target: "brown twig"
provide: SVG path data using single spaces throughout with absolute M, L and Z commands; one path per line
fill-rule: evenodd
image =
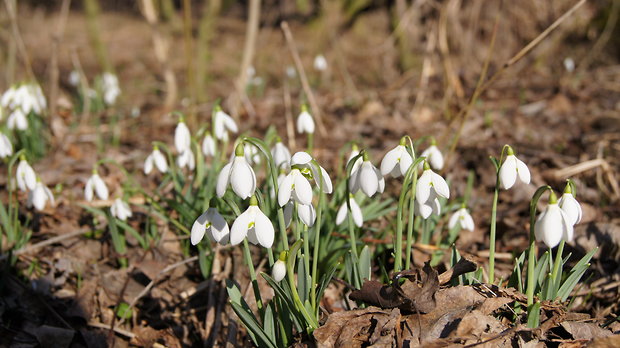
M 19 30 L 17 19 L 17 15 L 16 2 L 9 0 L 4 0 L 5 4 L 10 21 L 11 24 L 12 34 L 17 46 L 19 52 L 22 57 L 24 65 L 29 76 L 33 81 L 36 81 L 36 77 L 32 69 L 30 57 L 29 56 L 24 42 Z
M 320 135 L 325 136 L 327 132 L 322 120 L 322 115 L 309 83 L 307 76 L 304 69 L 292 35 L 291 31 L 287 22 L 283 21 L 281 25 L 289 50 L 292 56 L 302 84 L 304 91 L 312 109 L 314 117 L 316 121 Z
M 64 234 L 42 241 L 41 242 L 24 247 L 13 252 L 15 256 L 29 253 L 46 246 L 50 245 L 69 239 L 79 236 L 89 231 L 90 227 L 88 228 L 84 228 L 70 233 Z M 3 254 L 5 255 L 0 255 L 0 261 L 4 260 L 8 258 L 8 254 Z M 98 229 L 103 226 L 97 226 Z
M 62 38 L 63 37 L 69 11 L 71 0 L 63 0 L 61 5 L 60 14 L 58 18 L 56 30 L 52 36 L 52 45 L 50 62 L 49 85 L 50 92 L 49 96 L 50 96 L 49 100 L 51 124 L 54 124 L 54 119 L 57 119 L 57 113 L 56 113 L 59 85 L 58 87 L 59 80 L 58 57 L 58 53 L 60 49 Z M 54 130 L 53 126 L 51 130 Z

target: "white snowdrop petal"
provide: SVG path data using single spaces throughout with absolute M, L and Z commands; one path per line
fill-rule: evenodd
M 207 134 L 204 138 L 203 140 L 202 147 L 203 154 L 206 156 L 213 156 L 215 155 L 216 147 L 215 141 L 211 135 Z
M 567 242 L 571 242 L 573 239 L 573 234 L 574 230 L 573 225 L 571 220 L 568 216 L 564 211 L 560 209 L 559 211 L 561 216 L 562 230 L 562 239 L 566 241 Z
M 323 167 L 319 166 L 319 167 L 321 171 L 323 186 L 323 192 L 330 194 L 333 192 L 333 187 L 331 179 L 329 175 L 325 169 Z M 315 177 L 319 177 L 316 175 L 315 173 Z
M 475 225 L 472 217 L 469 213 L 465 213 L 467 214 L 464 214 L 462 219 L 461 220 L 462 225 L 463 229 L 473 232 L 475 228 Z
M 109 192 L 107 187 L 105 183 L 101 178 L 99 175 L 95 174 L 94 176 L 93 174 L 93 182 L 94 190 L 98 197 L 102 200 L 107 200 L 109 197 Z
M 94 197 L 93 182 L 93 181 L 92 177 L 88 179 L 86 184 L 84 193 L 85 195 L 85 199 L 88 201 L 92 201 Z
M 312 227 L 316 219 L 316 212 L 314 208 L 311 204 L 309 205 L 305 205 L 301 204 L 299 205 L 298 206 L 298 215 L 300 219 L 306 226 L 311 227 Z
M 361 209 L 357 203 L 353 198 L 350 198 L 351 211 L 353 220 L 354 222 L 358 227 L 362 227 L 363 223 L 363 217 Z
M 558 202 L 558 203 L 561 208 L 567 215 L 572 224 L 574 225 L 580 222 L 582 217 L 582 210 L 580 205 L 574 197 L 569 193 L 564 193 Z
M 306 152 L 302 151 L 301 151 L 294 154 L 291 159 L 291 165 L 303 165 L 307 164 L 312 161 L 312 156 Z
M 351 173 L 351 175 L 349 179 L 349 191 L 354 194 L 360 189 L 359 178 L 361 170 L 361 167 Z
M 344 202 L 340 207 L 337 213 L 336 220 L 336 225 L 341 225 L 344 221 L 347 215 L 347 213 L 348 211 L 346 202 Z
M 515 157 L 516 163 L 517 168 L 516 168 L 518 176 L 521 181 L 526 184 L 529 184 L 530 182 L 531 177 L 530 172 L 526 164 L 522 161 Z
M 460 220 L 461 215 L 459 210 L 453 214 L 451 216 L 448 223 L 448 227 L 449 229 L 453 229 Z
M 286 264 L 285 262 L 281 260 L 277 260 L 272 267 L 272 278 L 277 282 L 281 281 L 286 275 Z
M 219 243 L 223 245 L 228 243 L 229 239 L 230 232 L 229 227 L 226 221 L 220 213 L 214 208 L 210 208 L 207 210 L 207 214 L 211 223 L 210 233 L 211 231 L 211 237 L 214 241 Z
M 285 205 L 290 200 L 293 187 L 294 183 L 294 175 L 293 171 L 299 171 L 295 169 L 284 178 L 279 186 L 278 197 L 278 202 L 281 207 Z
M 232 246 L 240 244 L 243 240 L 247 236 L 250 222 L 253 222 L 251 218 L 251 214 L 247 210 L 237 217 L 232 226 L 230 232 L 230 242 Z
M 266 248 L 271 248 L 273 244 L 274 240 L 275 234 L 274 228 L 272 223 L 266 215 L 256 207 L 255 226 L 256 236 L 258 241 L 260 245 Z
M 284 215 L 285 224 L 287 228 L 289 227 L 292 221 L 293 215 L 294 202 L 290 201 L 288 201 L 284 207 L 283 215 Z
M 431 171 L 426 169 L 420 177 L 417 182 L 416 189 L 416 199 L 422 204 L 427 201 L 431 193 Z
M 440 175 L 433 172 L 431 172 L 431 178 L 434 190 L 439 196 L 447 199 L 450 197 L 450 193 L 448 185 L 446 181 Z
M 230 162 L 223 167 L 219 173 L 216 185 L 216 193 L 219 198 L 223 197 L 226 191 L 229 181 L 231 168 L 232 166 L 232 162 Z
M 517 176 L 517 166 L 516 157 L 513 155 L 509 155 L 501 166 L 499 172 L 500 186 L 504 189 L 509 189 L 515 184 Z
M 164 155 L 158 150 L 154 150 L 152 154 L 153 157 L 153 161 L 158 170 L 162 173 L 163 173 L 167 172 L 168 168 L 167 160 L 166 159 Z
M 413 163 L 413 160 L 410 154 L 405 150 L 402 152 L 401 157 L 399 163 L 400 174 L 404 176 L 409 169 Z
M 152 154 L 146 158 L 144 165 L 144 173 L 147 175 L 152 171 L 153 167 L 153 163 L 154 159 Z
M 384 175 L 390 174 L 399 163 L 399 159 L 402 159 L 402 151 L 397 147 L 387 152 L 383 159 L 380 166 L 381 174 Z
M 365 162 L 362 166 L 360 170 L 359 179 L 359 184 L 362 191 L 369 197 L 371 197 L 377 192 L 379 184 L 374 169 L 370 163 L 371 162 Z
M 240 198 L 245 199 L 250 197 L 254 193 L 255 187 L 255 177 L 252 169 L 243 157 L 237 157 L 234 161 L 233 165 L 231 169 L 230 180 L 231 185 L 233 190 Z
M 310 205 L 312 202 L 312 188 L 310 184 L 306 178 L 300 173 L 294 176 L 295 197 L 298 199 L 298 202 L 304 205 Z
M 187 126 L 184 122 L 179 122 L 175 130 L 175 136 L 174 140 L 176 149 L 180 153 L 185 151 L 185 150 L 190 148 L 191 138 L 190 132 Z
M 208 222 L 208 216 L 207 212 L 202 213 L 194 222 L 191 229 L 190 236 L 190 240 L 192 245 L 198 244 L 203 238 L 205 234 L 206 230 L 206 225 Z

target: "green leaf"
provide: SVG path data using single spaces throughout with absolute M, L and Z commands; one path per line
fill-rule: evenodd
M 231 302 L 231 305 L 233 309 L 247 329 L 252 339 L 257 346 L 262 347 L 270 347 L 275 348 L 277 347 L 274 342 L 272 342 L 268 335 L 263 330 L 258 322 L 251 312 L 246 310 L 246 309 L 237 303 Z
M 537 328 L 540 324 L 540 311 L 541 303 L 539 302 L 534 302 L 528 309 L 528 328 Z
M 371 258 L 370 251 L 368 245 L 366 245 L 362 250 L 359 257 L 359 270 L 360 278 L 363 282 L 364 279 L 369 280 L 371 280 Z
M 274 304 L 273 301 L 266 306 L 263 322 L 264 324 L 264 330 L 266 334 L 273 342 L 277 342 L 274 317 L 274 311 L 272 308 Z
M 302 254 L 297 266 L 297 278 L 298 290 L 302 303 L 306 301 L 309 297 L 309 287 L 310 285 L 307 280 L 307 276 L 308 272 L 305 268 L 305 264 L 304 259 L 306 256 Z M 289 258 L 294 256 L 294 254 L 289 254 Z
M 118 318 L 123 319 L 130 319 L 132 316 L 132 311 L 128 303 L 122 302 L 120 302 L 116 310 L 116 314 Z

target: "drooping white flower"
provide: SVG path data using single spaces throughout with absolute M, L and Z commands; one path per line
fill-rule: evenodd
M 421 156 L 427 158 L 425 159 L 429 162 L 432 169 L 439 171 L 443 168 L 444 164 L 444 160 L 443 156 L 441 152 L 438 148 L 434 143 L 431 146 L 422 152 Z M 422 164 L 420 164 L 420 169 L 422 169 Z
M 168 168 L 166 157 L 160 151 L 157 146 L 154 146 L 152 153 L 146 158 L 144 166 L 144 173 L 148 175 L 154 167 L 158 169 L 159 172 L 163 173 L 167 172 Z
M 28 121 L 25 113 L 19 108 L 17 108 L 10 114 L 7 120 L 7 127 L 12 130 L 15 129 L 22 130 L 22 131 L 27 129 L 28 127 Z
M 109 197 L 109 191 L 105 183 L 102 179 L 98 174 L 96 170 L 93 170 L 93 174 L 87 181 L 85 187 L 85 199 L 88 201 L 93 201 L 95 193 L 99 199 L 103 200 L 107 200 Z
M 196 219 L 192 226 L 190 237 L 192 245 L 198 244 L 203 238 L 206 233 L 209 239 L 223 245 L 229 242 L 230 231 L 227 222 L 215 207 L 210 207 Z
M 558 204 L 568 217 L 572 225 L 574 225 L 580 222 L 582 217 L 582 209 L 579 203 L 573 195 L 569 185 L 568 184 L 561 198 L 559 199 Z
M 256 198 L 253 195 L 250 201 L 250 205 L 246 211 L 237 217 L 231 228 L 230 235 L 230 244 L 235 245 L 241 243 L 246 236 L 252 244 L 259 244 L 266 248 L 270 248 L 273 244 L 275 232 L 271 220 L 262 212 L 258 206 Z
M 567 72 L 572 73 L 575 69 L 575 64 L 574 60 L 570 57 L 566 57 L 563 61 L 563 64 Z
M 309 227 L 313 226 L 316 219 L 316 211 L 312 204 L 307 205 L 301 204 L 297 204 L 297 214 L 300 220 L 305 225 Z M 291 224 L 293 216 L 294 207 L 295 203 L 293 201 L 289 201 L 284 207 L 284 215 L 285 223 L 287 227 Z
M 284 178 L 279 186 L 278 195 L 278 202 L 280 206 L 283 206 L 292 198 L 299 203 L 303 205 L 310 205 L 312 201 L 312 188 L 307 178 L 303 175 L 298 167 L 294 166 L 288 175 Z
M 45 186 L 40 180 L 37 180 L 34 190 L 29 191 L 27 206 L 32 206 L 36 209 L 40 211 L 44 210 L 46 203 L 49 201 L 51 205 L 54 205 L 54 197 L 50 189 Z
M 0 158 L 4 158 L 12 155 L 13 153 L 13 148 L 12 144 L 9 139 L 4 133 L 0 133 Z
M 216 144 L 214 139 L 211 135 L 211 134 L 207 133 L 204 138 L 202 144 L 202 151 L 205 157 L 211 157 L 215 156 L 216 150 Z
M 181 118 L 178 123 L 175 129 L 175 134 L 174 141 L 176 149 L 179 153 L 183 153 L 185 150 L 190 148 L 191 142 L 191 134 L 189 129 L 182 118 Z
M 308 111 L 306 106 L 302 104 L 302 110 L 297 119 L 296 126 L 298 133 L 302 134 L 304 133 L 313 134 L 315 130 L 315 123 L 312 117 Z
M 539 215 L 535 225 L 535 236 L 537 241 L 543 241 L 550 249 L 558 245 L 562 239 L 568 242 L 572 241 L 573 237 L 573 225 L 571 219 L 559 206 L 554 192 L 550 195 L 549 203 L 544 212 Z
M 286 275 L 286 265 L 285 260 L 279 259 L 273 264 L 272 269 L 272 278 L 277 282 L 281 281 Z
M 351 193 L 355 193 L 360 190 L 369 197 L 372 197 L 376 192 L 382 193 L 385 186 L 385 181 L 381 173 L 369 160 L 365 152 L 364 155 L 364 161 L 358 169 L 351 173 L 351 176 L 349 180 L 349 189 Z
M 359 206 L 351 194 L 349 198 L 349 203 L 351 207 L 352 218 L 356 226 L 361 227 L 363 224 L 363 217 L 362 212 Z M 348 215 L 348 209 L 346 200 L 340 207 L 337 213 L 336 220 L 336 224 L 339 225 L 343 223 Z
M 426 204 L 433 195 L 445 198 L 449 198 L 450 194 L 449 188 L 445 180 L 438 174 L 431 170 L 427 161 L 425 161 L 423 174 L 420 177 L 417 182 L 416 189 L 416 199 L 421 204 Z
M 294 154 L 291 158 L 290 167 L 297 166 L 306 174 L 308 170 L 312 173 L 312 177 L 316 183 L 317 187 L 321 188 L 326 194 L 331 194 L 333 190 L 332 182 L 328 173 L 322 166 L 318 165 L 318 168 L 314 165 L 312 156 L 305 152 L 301 151 Z
M 73 70 L 69 73 L 68 80 L 69 84 L 74 87 L 76 87 L 80 85 L 80 81 L 81 79 L 80 74 L 77 70 Z
M 280 168 L 282 166 L 288 166 L 291 159 L 291 154 L 287 147 L 282 143 L 279 138 L 276 143 L 271 150 L 272 157 L 276 168 Z
M 285 70 L 287 77 L 292 79 L 296 77 L 297 75 L 296 69 L 292 66 L 287 66 Z
M 508 147 L 506 160 L 501 165 L 499 173 L 500 186 L 504 189 L 510 189 L 515 183 L 518 176 L 521 182 L 528 184 L 530 183 L 530 172 L 526 164 L 517 158 L 514 154 L 514 152 L 511 147 Z
M 178 155 L 177 160 L 177 165 L 180 169 L 181 168 L 187 167 L 190 171 L 195 169 L 195 156 L 191 148 L 187 148 Z
M 38 84 L 34 83 L 26 83 L 18 86 L 13 86 L 5 92 L 0 100 L 0 104 L 3 108 L 15 111 L 15 110 L 20 109 L 25 116 L 31 112 L 38 114 L 42 114 L 47 105 L 42 90 Z
M 103 97 L 104 103 L 107 105 L 113 105 L 116 101 L 121 92 L 119 85 L 118 77 L 114 74 L 109 72 L 102 73 L 101 82 L 101 89 Z
M 234 158 L 227 164 L 223 167 L 219 174 L 216 185 L 216 192 L 218 197 L 223 197 L 230 182 L 230 184 L 233 190 L 240 198 L 245 199 L 250 197 L 254 194 L 256 187 L 256 177 L 254 171 L 247 161 L 244 154 L 244 147 L 242 143 L 237 145 Z
M 432 215 L 440 216 L 441 212 L 441 206 L 437 196 L 433 191 L 426 201 L 421 202 L 416 198 L 414 201 L 414 214 L 420 216 L 424 219 L 428 219 Z
M 238 129 L 237 125 L 231 116 L 227 114 L 218 106 L 216 106 L 214 111 L 215 111 L 213 118 L 214 118 L 214 133 L 216 137 L 221 140 L 228 140 L 228 132 L 237 133 Z
M 124 201 L 120 198 L 116 198 L 111 207 L 110 208 L 111 214 L 115 217 L 122 221 L 126 221 L 127 219 L 128 218 L 132 216 L 132 212 L 128 203 Z
M 19 163 L 16 170 L 16 179 L 18 188 L 22 191 L 34 190 L 37 182 L 37 177 L 33 169 L 25 159 L 26 158 L 22 158 Z
M 405 174 L 413 162 L 413 158 L 406 148 L 406 139 L 407 138 L 403 137 L 400 142 L 398 146 L 388 152 L 384 157 L 382 161 L 380 166 L 382 175 L 392 174 L 390 175 L 395 178 Z
M 460 224 L 460 228 L 464 230 L 468 230 L 472 232 L 474 231 L 475 225 L 472 217 L 465 207 L 463 207 L 458 210 L 450 217 L 448 225 L 449 229 L 454 228 L 457 224 Z
M 326 59 L 321 53 L 314 58 L 313 66 L 315 70 L 320 71 L 324 71 L 326 70 L 328 65 Z

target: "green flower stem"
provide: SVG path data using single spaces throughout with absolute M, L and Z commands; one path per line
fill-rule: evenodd
M 555 300 L 559 287 L 560 280 L 562 271 L 561 272 L 562 260 L 562 256 L 565 243 L 565 239 L 562 239 L 558 247 L 557 251 L 556 258 L 551 276 L 551 284 L 550 290 L 552 295 L 551 300 Z
M 490 229 L 490 234 L 489 257 L 489 283 L 492 284 L 494 283 L 495 254 L 496 240 L 496 227 L 497 213 L 497 209 L 499 194 L 499 170 L 496 179 L 496 183 L 494 191 L 494 194 L 492 206 L 492 211 Z
M 534 299 L 534 294 L 536 283 L 535 275 L 536 259 L 536 239 L 535 235 L 536 211 L 537 203 L 544 192 L 548 190 L 552 191 L 551 186 L 545 185 L 538 188 L 530 202 L 530 233 L 529 238 L 530 244 L 528 248 L 527 282 L 527 286 L 526 290 L 528 310 L 533 307 Z M 533 313 L 528 313 L 529 317 Z
M 274 262 L 274 257 L 272 248 L 267 248 L 268 252 L 268 256 L 269 264 L 270 267 L 273 266 Z
M 319 177 L 320 181 L 319 190 L 319 199 L 317 207 L 315 226 L 315 236 L 313 248 L 313 257 L 311 277 L 311 283 L 312 287 L 311 296 L 311 304 L 313 309 L 318 313 L 317 298 L 316 290 L 318 285 L 318 264 L 320 244 L 320 233 L 322 221 L 322 207 L 324 203 L 325 194 L 323 191 L 323 183 L 322 172 L 323 171 L 319 170 Z
M 312 133 L 307 133 L 307 152 L 311 154 L 313 150 L 314 138 L 314 134 Z
M 350 240 L 351 248 L 351 250 L 356 261 L 357 259 L 358 261 L 357 243 L 356 239 L 356 235 L 354 225 L 354 223 L 350 212 L 349 211 L 348 218 L 348 228 Z
M 416 189 L 417 179 L 417 169 L 415 169 L 413 174 L 413 178 L 410 198 L 409 205 L 408 228 L 407 232 L 406 251 L 405 269 L 409 270 L 410 268 L 412 256 L 413 232 L 414 228 L 414 209 Z
M 405 202 L 405 198 L 407 193 L 407 189 L 408 181 L 406 177 L 403 183 L 403 186 L 400 194 L 398 206 L 397 208 L 396 235 L 394 243 L 394 254 L 395 258 L 394 267 L 394 272 L 400 272 L 402 269 L 402 241 L 403 219 L 403 213 Z
M 245 261 L 248 266 L 249 271 L 255 297 L 258 310 L 262 313 L 263 311 L 263 305 L 261 296 L 260 291 L 256 277 L 255 269 L 252 260 L 249 245 L 246 237 L 243 241 Z
M 303 239 L 304 257 L 303 257 L 306 275 L 297 275 L 300 276 L 308 276 L 310 271 L 310 254 L 308 226 L 307 227 L 304 223 L 302 227 L 303 231 Z

